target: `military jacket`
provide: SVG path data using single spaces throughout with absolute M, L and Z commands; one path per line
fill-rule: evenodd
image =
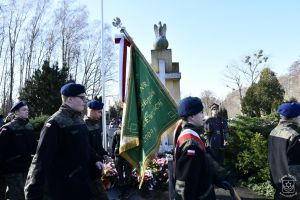
M 19 118 L 17 118 L 1 127 L 0 136 L 0 173 L 6 174 L 15 173 L 27 173 L 32 159 L 32 157 L 35 153 L 37 145 L 37 140 L 36 140 L 33 126 L 30 124 L 28 120 L 24 120 Z
M 285 120 L 281 120 L 277 126 L 272 130 L 268 138 L 268 158 L 271 176 L 271 180 L 275 188 L 279 191 L 284 191 L 286 181 L 290 180 L 290 184 L 292 182 L 295 187 L 295 192 L 300 193 L 300 134 L 295 130 L 299 127 L 295 124 Z
M 119 156 L 120 139 L 120 131 L 121 133 L 120 129 L 119 129 L 115 131 L 113 135 L 112 148 L 112 157 Z
M 62 105 L 58 111 L 47 120 L 42 130 L 36 154 L 33 159 L 28 175 L 25 187 L 25 196 L 27 200 L 39 200 L 43 199 L 56 200 L 66 200 L 64 199 L 81 200 L 85 199 L 88 200 L 92 198 L 92 191 L 90 171 L 95 166 L 95 162 L 99 160 L 89 144 L 88 130 L 81 113 L 75 111 L 66 105 Z
M 215 199 L 215 195 L 213 185 L 215 177 L 215 172 L 213 167 L 211 166 L 210 161 L 212 159 L 206 151 L 205 146 L 199 136 L 199 133 L 196 132 L 198 129 L 194 126 L 190 124 L 186 124 L 183 128 L 183 130 L 179 136 L 176 144 L 175 157 L 175 199 L 179 200 L 183 199 L 190 200 L 198 199 L 213 200 Z
M 224 148 L 224 140 L 227 140 L 228 134 L 228 126 L 227 121 L 223 119 L 220 117 L 211 117 L 206 120 L 204 125 L 205 131 L 207 135 L 208 140 L 207 142 L 209 147 L 218 149 L 220 148 Z
M 101 121 L 97 120 L 93 120 L 87 117 L 85 117 L 85 121 L 89 132 L 89 139 L 91 146 L 95 151 L 97 154 L 101 159 L 101 160 L 105 159 L 103 157 L 104 155 L 108 155 L 107 151 L 103 148 L 102 141 L 102 125 Z

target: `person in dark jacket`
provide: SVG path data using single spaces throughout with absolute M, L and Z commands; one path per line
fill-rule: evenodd
M 175 158 L 175 200 L 193 200 L 197 199 L 206 200 L 215 200 L 216 198 L 214 190 L 214 184 L 225 189 L 229 189 L 232 186 L 226 180 L 227 173 L 206 151 L 205 145 L 200 136 L 203 132 L 202 128 L 204 123 L 203 108 L 201 100 L 196 97 L 188 97 L 181 100 L 178 111 L 179 114 L 182 119 L 182 130 L 176 141 L 176 146 L 174 158 Z
M 227 121 L 220 116 L 219 115 L 219 105 L 215 103 L 213 103 L 210 107 L 212 116 L 205 121 L 204 126 L 207 137 L 207 143 L 210 149 L 210 152 L 213 156 L 220 164 L 224 164 L 224 154 L 225 146 L 228 145 L 228 125 Z
M 4 117 L 1 113 L 0 115 L 0 126 L 1 128 L 4 124 Z
M 119 125 L 119 129 L 115 131 L 113 135 L 112 148 L 112 154 L 111 152 L 112 157 L 115 161 L 116 169 L 118 173 L 119 181 L 119 186 L 121 190 L 121 196 L 125 198 L 129 195 L 128 191 L 128 187 L 130 184 L 130 178 L 132 170 L 130 163 L 121 156 L 119 154 L 120 141 L 121 125 L 122 124 L 120 121 Z M 124 176 L 125 174 L 125 178 Z
M 36 150 L 37 144 L 33 127 L 29 122 L 28 118 L 29 112 L 28 107 L 24 101 L 17 101 L 12 107 L 10 111 L 14 113 L 15 117 L 12 121 L 6 124 L 1 128 L 0 135 L 0 173 L 3 177 L 3 181 L 0 183 L 4 188 L 8 187 L 10 195 L 10 199 L 15 200 L 24 200 L 24 188 L 27 175 L 30 164 L 32 159 L 32 155 L 34 155 Z M 3 199 L 5 195 L 4 194 L 3 189 L 0 195 Z
M 300 118 L 300 103 L 285 103 L 279 106 L 278 111 L 280 115 L 280 119 L 279 123 L 271 132 L 268 138 L 268 157 L 271 179 L 275 191 L 274 200 L 300 200 L 300 135 L 297 130 L 299 126 Z
M 102 125 L 101 118 L 103 106 L 104 104 L 101 102 L 97 100 L 92 100 L 87 103 L 87 117 L 86 115 L 85 120 L 89 133 L 89 139 L 91 146 L 95 151 L 97 155 L 101 160 L 102 162 L 107 159 L 108 154 L 106 150 L 103 148 L 102 141 Z M 101 175 L 98 170 L 93 173 L 95 173 L 94 177 L 96 178 L 95 180 L 95 184 L 98 185 L 99 191 L 99 195 L 101 195 L 101 199 L 104 200 L 108 199 L 108 197 L 101 181 Z
M 44 199 L 51 200 L 90 200 L 99 199 L 98 194 L 93 181 L 95 177 L 91 177 L 91 172 L 95 167 L 103 171 L 103 165 L 90 145 L 88 135 L 88 130 L 83 118 L 82 113 L 86 105 L 87 100 L 84 86 L 76 83 L 68 83 L 62 87 L 60 91 L 62 96 L 62 104 L 58 111 L 51 116 L 44 125 L 41 134 L 37 150 L 30 167 L 25 186 L 25 196 L 26 200 L 40 200 Z

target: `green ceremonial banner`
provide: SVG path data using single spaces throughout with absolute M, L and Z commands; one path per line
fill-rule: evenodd
M 129 78 L 127 92 L 127 99 L 124 105 L 122 130 L 121 135 L 120 154 L 134 166 L 138 171 L 142 178 L 150 160 L 151 161 L 159 146 L 161 141 L 161 135 L 180 118 L 177 113 L 177 105 L 163 85 L 162 85 L 157 76 L 136 46 L 132 43 L 131 50 L 131 57 L 129 73 Z M 143 177 L 140 185 L 141 186 L 143 179 Z

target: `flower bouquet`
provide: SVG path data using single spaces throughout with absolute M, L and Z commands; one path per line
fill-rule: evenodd
M 104 171 L 103 175 L 101 179 L 104 187 L 107 190 L 112 188 L 116 185 L 118 178 L 118 173 L 115 167 L 115 165 L 113 161 L 111 161 L 109 162 L 104 164 Z

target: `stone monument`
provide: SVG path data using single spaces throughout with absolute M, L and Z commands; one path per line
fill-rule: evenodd
M 165 85 L 171 95 L 177 103 L 179 103 L 180 97 L 180 84 L 181 74 L 179 71 L 179 62 L 172 62 L 172 50 L 167 48 L 169 44 L 166 36 L 166 32 L 167 26 L 159 21 L 158 25 L 154 24 L 154 30 L 156 38 L 154 45 L 154 50 L 151 50 L 151 66 L 158 76 L 163 85 Z M 173 137 L 172 133 L 168 133 L 167 137 L 162 140 L 160 151 L 163 151 L 168 149 L 169 144 L 173 144 Z

